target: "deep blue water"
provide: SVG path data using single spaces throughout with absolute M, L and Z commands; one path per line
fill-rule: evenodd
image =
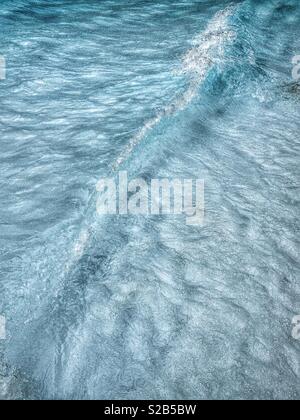
M 7 59 L 7 76 L 0 83 L 1 170 L 0 175 L 0 314 L 6 318 L 7 338 L 0 341 L 0 398 L 73 398 L 170 399 L 235 398 L 300 399 L 300 342 L 292 338 L 292 318 L 300 313 L 299 289 L 300 269 L 299 238 L 300 171 L 299 167 L 300 87 L 292 78 L 292 57 L 300 53 L 300 5 L 298 0 L 248 0 L 232 2 L 215 0 L 126 0 L 2 0 L 0 8 L 0 54 Z M 95 186 L 98 179 L 116 173 L 119 169 L 127 170 L 131 176 L 197 178 L 205 179 L 206 189 L 206 214 L 204 227 L 185 226 L 180 217 L 97 217 Z

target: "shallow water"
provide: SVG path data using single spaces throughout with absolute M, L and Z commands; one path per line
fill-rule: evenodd
M 51 0 L 2 0 L 0 12 L 0 53 L 7 61 L 7 79 L 0 81 L 1 170 L 0 207 L 0 313 L 6 318 L 7 338 L 0 341 L 0 397 L 5 398 L 144 399 L 171 398 L 247 398 L 298 399 L 300 395 L 299 342 L 292 337 L 292 318 L 300 313 L 299 290 L 299 161 L 300 91 L 292 76 L 292 57 L 300 53 L 299 36 L 300 6 L 297 0 L 267 1 L 220 1 L 160 0 L 156 2 L 110 0 Z M 134 177 L 200 178 L 206 180 L 205 225 L 201 227 L 186 226 L 182 217 L 97 217 L 95 186 L 99 178 L 110 176 L 122 169 Z

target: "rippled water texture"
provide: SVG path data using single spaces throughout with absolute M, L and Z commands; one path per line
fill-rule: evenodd
M 6 79 L 0 81 L 1 172 L 0 205 L 0 314 L 6 318 L 7 340 L 0 340 L 0 398 L 71 399 L 245 398 L 300 399 L 299 342 L 292 337 L 292 318 L 300 313 L 299 290 L 300 269 L 299 238 L 299 165 L 300 87 L 292 78 L 292 57 L 300 53 L 299 37 L 300 5 L 298 0 L 193 1 L 189 0 L 50 0 L 2 0 L 0 8 L 0 54 L 7 59 Z M 96 215 L 96 183 L 100 177 L 112 176 L 121 169 L 136 177 L 201 178 L 206 184 L 206 215 L 204 228 L 187 226 L 182 217 L 101 217 Z

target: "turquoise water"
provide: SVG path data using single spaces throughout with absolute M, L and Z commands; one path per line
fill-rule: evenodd
M 1 398 L 76 399 L 243 398 L 298 399 L 300 395 L 299 342 L 292 337 L 292 318 L 300 313 L 299 290 L 299 165 L 300 87 L 292 77 L 292 57 L 300 54 L 299 30 L 300 6 L 297 0 L 228 1 L 64 0 L 2 0 L 0 11 L 0 54 L 7 59 L 6 79 L 0 81 L 1 170 L 0 187 L 0 314 L 6 318 L 7 338 L 0 341 L 0 394 Z M 95 186 L 99 178 L 113 175 L 125 169 L 133 177 L 201 178 L 205 180 L 205 225 L 201 227 L 186 226 L 181 217 L 97 217 Z

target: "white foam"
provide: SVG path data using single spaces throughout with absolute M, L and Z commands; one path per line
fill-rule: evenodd
M 228 18 L 233 15 L 236 6 L 230 6 L 222 11 L 217 13 L 208 25 L 205 31 L 192 40 L 192 48 L 183 56 L 180 68 L 177 72 L 179 74 L 184 74 L 188 75 L 190 79 L 190 83 L 186 92 L 179 98 L 159 112 L 156 117 L 149 119 L 128 144 L 117 160 L 113 164 L 112 168 L 115 172 L 125 160 L 128 159 L 133 151 L 153 128 L 166 116 L 171 116 L 177 112 L 185 109 L 197 95 L 201 84 L 205 79 L 208 72 L 215 64 L 224 60 L 224 46 L 235 39 L 235 34 L 228 24 Z M 81 258 L 89 240 L 89 232 L 85 229 L 81 231 L 73 250 L 73 257 L 66 267 L 67 273 L 76 260 Z
M 209 70 L 216 64 L 224 59 L 224 47 L 235 39 L 236 33 L 228 26 L 228 19 L 235 11 L 234 5 L 229 7 L 217 13 L 209 24 L 204 32 L 194 38 L 192 42 L 193 47 L 183 56 L 181 66 L 177 73 L 180 74 L 187 74 L 190 78 L 190 84 L 188 90 L 179 98 L 165 108 L 155 117 L 147 121 L 143 127 L 139 131 L 131 140 L 122 153 L 113 165 L 113 170 L 117 170 L 122 163 L 127 159 L 138 144 L 142 141 L 149 131 L 153 129 L 165 116 L 170 116 L 186 108 L 197 95 L 200 84 L 204 81 Z

